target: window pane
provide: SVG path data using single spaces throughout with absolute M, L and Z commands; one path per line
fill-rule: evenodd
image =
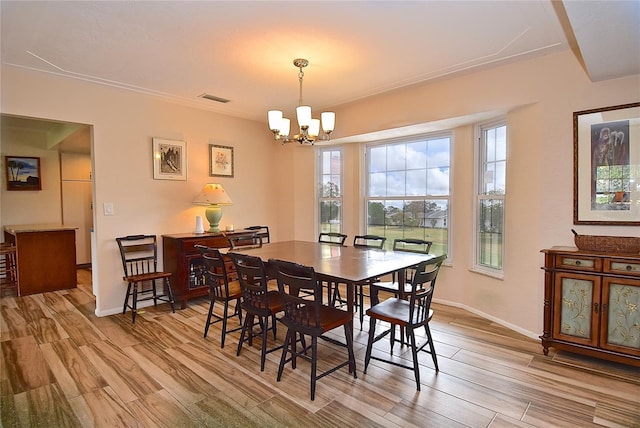
M 341 215 L 341 203 L 338 201 L 321 201 L 320 204 L 321 232 L 340 232 L 341 227 L 340 223 Z
M 407 170 L 412 169 L 418 169 L 425 168 L 427 164 L 427 141 L 420 141 L 416 142 L 407 144 L 406 149 L 407 154 L 406 157 L 406 166 Z
M 435 140 L 430 140 L 428 144 L 427 159 L 429 167 L 450 167 L 450 138 L 443 138 Z
M 408 170 L 406 173 L 406 195 L 427 195 L 427 169 L 421 169 L 419 170 Z
M 503 208 L 503 200 L 488 199 L 490 200 L 481 200 L 479 209 L 480 218 L 478 242 L 479 257 L 478 264 L 497 269 L 502 269 L 502 264 Z
M 434 196 L 449 195 L 449 185 L 450 181 L 449 172 L 449 168 L 433 168 L 428 170 L 427 171 L 427 181 L 428 185 L 426 194 Z
M 404 170 L 400 171 L 387 173 L 387 196 L 405 196 L 405 180 L 406 174 Z
M 386 155 L 387 149 L 385 145 L 380 147 L 373 147 L 369 149 L 369 172 L 372 173 L 386 171 Z
M 369 195 L 375 197 L 386 196 L 386 173 L 374 173 L 369 175 Z

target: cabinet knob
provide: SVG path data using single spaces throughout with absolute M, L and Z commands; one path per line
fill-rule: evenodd
M 576 260 L 575 263 L 576 266 L 580 266 L 581 264 L 582 263 L 578 260 Z
M 626 268 L 627 271 L 630 271 L 634 268 L 630 265 L 627 265 Z

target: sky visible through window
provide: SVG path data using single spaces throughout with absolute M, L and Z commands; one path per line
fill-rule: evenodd
M 369 174 L 369 198 L 402 197 L 409 199 L 413 196 L 419 197 L 432 196 L 449 196 L 450 149 L 450 137 L 444 137 L 433 139 L 424 139 L 413 142 L 375 147 L 370 147 Z M 402 201 L 395 201 L 394 205 L 402 208 Z M 442 209 L 446 209 L 447 201 L 442 201 Z

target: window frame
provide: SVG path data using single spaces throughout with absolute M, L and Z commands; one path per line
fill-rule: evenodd
M 363 207 L 361 226 L 361 233 L 367 233 L 368 227 L 368 211 L 370 201 L 382 200 L 387 201 L 401 201 L 418 199 L 427 201 L 438 200 L 445 201 L 447 206 L 447 213 L 445 220 L 447 235 L 446 247 L 447 259 L 448 264 L 453 252 L 452 247 L 453 243 L 451 225 L 451 213 L 453 197 L 453 186 L 454 162 L 453 150 L 455 138 L 455 133 L 453 129 L 447 129 L 447 130 L 424 134 L 411 135 L 390 139 L 376 141 L 365 144 L 363 148 L 363 166 L 364 184 L 362 193 Z M 405 195 L 399 196 L 372 196 L 369 194 L 370 190 L 370 179 L 371 177 L 369 155 L 371 149 L 376 147 L 403 144 L 408 144 L 423 140 L 436 140 L 445 138 L 449 139 L 449 160 L 448 165 L 449 173 L 448 193 L 445 195 L 415 195 L 407 194 L 405 189 Z M 388 238 L 384 248 L 391 249 L 393 244 L 393 239 Z M 407 171 L 406 166 L 403 171 Z
M 508 173 L 509 131 L 506 117 L 502 117 L 493 120 L 481 123 L 476 125 L 476 132 L 474 152 L 474 174 L 473 231 L 472 264 L 471 271 L 500 279 L 504 279 L 505 270 L 506 240 L 506 204 L 508 192 Z M 481 242 L 479 242 L 480 227 L 481 203 L 487 200 L 502 200 L 502 236 L 500 260 L 501 265 L 500 268 L 481 263 Z M 482 174 L 484 174 L 487 162 L 486 155 L 487 150 L 485 136 L 487 130 L 499 128 L 505 126 L 504 187 L 504 194 L 486 194 L 483 189 L 484 180 Z

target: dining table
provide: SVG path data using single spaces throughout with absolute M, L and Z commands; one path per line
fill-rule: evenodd
M 424 261 L 435 257 L 435 255 L 404 252 L 395 252 L 386 250 L 363 248 L 307 241 L 291 240 L 265 244 L 259 247 L 245 248 L 239 247 L 226 252 L 237 252 L 254 256 L 261 258 L 266 265 L 267 271 L 271 270 L 267 262 L 271 259 L 287 261 L 314 268 L 318 280 L 346 284 L 347 292 L 347 310 L 354 316 L 355 284 L 372 280 L 396 272 L 401 285 L 405 280 L 405 269 L 415 266 Z M 353 333 L 353 318 L 350 326 Z

